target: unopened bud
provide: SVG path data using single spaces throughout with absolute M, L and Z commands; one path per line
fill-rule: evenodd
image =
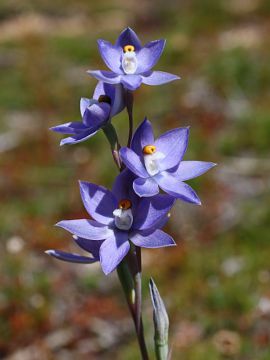
M 157 359 L 162 360 L 166 360 L 168 356 L 168 338 L 169 324 L 169 320 L 166 309 L 164 303 L 154 282 L 151 278 L 149 284 L 153 308 L 153 316 L 155 332 L 155 336 L 154 337 Z

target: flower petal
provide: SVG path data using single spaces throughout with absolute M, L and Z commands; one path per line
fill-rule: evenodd
M 148 43 L 136 53 L 138 62 L 138 67 L 136 72 L 139 73 L 143 73 L 148 71 L 156 64 L 160 57 L 163 51 L 165 44 L 166 40 L 160 39 L 162 40 L 158 40 L 152 41 Z
M 144 198 L 139 202 L 138 206 L 134 215 L 133 228 L 139 230 L 146 230 L 154 228 L 156 224 L 158 224 L 168 213 L 172 207 L 175 201 L 174 197 L 162 194 L 161 195 L 157 195 L 150 198 Z
M 75 263 L 81 263 L 88 264 L 93 263 L 97 261 L 97 259 L 88 257 L 82 256 L 78 254 L 69 253 L 59 250 L 46 250 L 45 253 L 58 259 L 63 261 Z
M 83 117 L 85 111 L 87 107 L 88 107 L 94 103 L 95 101 L 95 99 L 81 98 L 80 101 L 80 108 L 81 116 Z
M 115 46 L 110 43 L 110 42 L 100 39 L 97 41 L 98 45 L 99 51 L 103 60 L 108 67 L 114 72 L 117 74 L 120 74 L 124 72 L 121 69 L 121 62 L 122 48 L 119 46 Z
M 63 124 L 50 128 L 52 131 L 65 134 L 79 134 L 87 130 L 87 127 L 81 122 L 69 122 L 64 124 Z
M 73 137 L 68 137 L 64 139 L 61 140 L 60 145 L 60 146 L 67 145 L 71 145 L 79 143 L 84 141 L 90 138 L 96 134 L 98 130 L 99 129 L 93 128 L 82 133 L 75 135 L 71 136 Z
M 180 79 L 180 77 L 166 72 L 160 71 L 154 71 L 147 74 L 142 74 L 142 82 L 145 84 L 154 86 L 156 85 L 160 85 L 171 82 L 172 81 Z
M 133 74 L 135 75 L 121 75 L 121 82 L 124 87 L 125 88 L 131 91 L 135 91 L 140 86 L 142 82 L 142 78 L 141 75 L 137 75 Z
M 150 121 L 146 118 L 144 120 L 139 126 L 136 130 L 134 134 L 132 139 L 131 146 L 132 150 L 137 153 L 137 155 L 141 156 L 143 155 L 142 151 L 145 146 L 154 144 L 154 138 L 152 126 Z
M 115 45 L 118 46 L 120 46 L 122 48 L 126 45 L 132 45 L 135 47 L 135 51 L 137 51 L 141 49 L 141 43 L 137 35 L 131 28 L 127 27 L 128 28 L 124 29 L 118 38 Z
M 84 250 L 92 254 L 93 258 L 95 258 L 98 262 L 99 260 L 99 253 L 100 247 L 103 241 L 102 239 L 101 241 L 95 240 L 90 240 L 78 237 L 74 235 L 73 238 L 73 239 L 78 246 Z
M 169 213 L 168 213 L 163 217 L 155 224 L 155 228 L 158 229 L 162 229 L 167 223 L 170 218 L 171 214 Z
M 116 84 L 120 83 L 121 77 L 121 76 L 112 72 L 103 70 L 88 70 L 87 73 L 91 76 L 92 76 L 98 80 L 102 81 L 106 83 L 112 84 Z
M 201 202 L 194 190 L 188 185 L 185 183 L 180 181 L 171 174 L 167 172 L 164 171 L 156 177 L 158 183 L 162 190 L 163 190 L 170 195 L 174 197 L 190 203 L 195 203 L 193 204 L 201 205 Z
M 80 187 L 81 197 L 84 204 L 85 208 L 88 212 L 94 219 L 102 224 L 108 225 L 114 220 L 113 211 L 118 207 L 117 201 L 114 196 L 109 190 L 104 187 L 93 184 L 88 182 L 80 181 Z
M 160 171 L 169 169 L 174 167 L 178 165 L 182 159 L 184 155 L 187 148 L 188 142 L 189 132 L 189 128 L 177 128 L 179 129 L 174 129 L 166 132 L 162 135 L 154 142 L 158 152 L 159 151 L 166 156 L 163 159 L 159 161 L 159 167 Z
M 213 167 L 217 165 L 216 164 L 211 162 L 197 161 L 181 161 L 177 169 L 173 173 L 174 176 L 181 181 L 183 181 L 191 179 L 199 176 L 203 174 Z
M 95 89 L 93 96 L 94 99 L 98 100 L 101 94 L 102 95 L 106 95 L 110 97 L 111 101 L 111 111 L 110 115 L 111 117 L 117 114 L 123 110 L 125 106 L 125 102 L 124 91 L 122 84 L 114 84 L 116 85 L 106 83 L 99 81 Z
M 130 249 L 130 245 L 128 239 L 128 233 L 123 231 L 116 231 L 114 235 L 105 240 L 102 244 L 100 248 L 100 261 L 103 271 L 106 275 L 112 272 L 119 264 L 126 255 Z
M 103 240 L 105 239 L 112 234 L 112 230 L 105 226 L 93 220 L 83 219 L 79 219 L 75 220 L 64 220 L 57 223 L 56 226 L 58 226 L 81 238 L 92 240 Z
M 127 167 L 135 174 L 140 177 L 145 178 L 149 177 L 149 176 L 139 156 L 132 150 L 126 147 L 124 147 L 120 149 L 120 155 L 122 160 Z
M 136 194 L 141 197 L 148 197 L 153 196 L 159 193 L 159 189 L 157 183 L 150 177 L 148 178 L 137 178 L 133 183 L 133 188 Z
M 130 238 L 130 239 L 136 246 L 148 248 L 158 248 L 162 247 L 175 246 L 176 244 L 172 238 L 172 237 L 167 234 L 161 230 L 160 231 L 159 229 L 154 231 L 154 232 L 150 234 L 148 233 L 144 235 L 143 233 L 134 233 Z
M 139 198 L 134 192 L 132 186 L 135 176 L 130 170 L 126 168 L 121 172 L 119 174 L 116 178 L 113 185 L 112 190 L 112 192 L 116 198 L 118 202 L 123 199 L 127 199 L 131 200 L 132 203 L 132 207 L 136 206 L 137 202 L 138 202 Z
M 99 128 L 105 124 L 109 119 L 109 115 L 111 110 L 111 106 L 108 104 L 103 102 L 103 103 L 94 104 L 89 107 L 85 110 L 83 118 L 83 122 L 87 127 L 92 128 Z

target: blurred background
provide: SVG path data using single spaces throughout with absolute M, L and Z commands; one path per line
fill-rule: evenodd
M 156 68 L 180 75 L 183 79 L 171 84 L 155 87 L 142 86 L 135 94 L 135 119 L 137 125 L 146 114 L 152 121 L 157 135 L 173 127 L 191 126 L 191 138 L 185 159 L 214 161 L 220 165 L 207 174 L 190 182 L 202 199 L 203 207 L 178 202 L 167 229 L 176 239 L 178 247 L 169 249 L 143 251 L 144 276 L 143 280 L 144 318 L 147 341 L 153 359 L 152 312 L 148 288 L 149 277 L 153 276 L 166 303 L 171 321 L 170 339 L 173 346 L 173 359 L 190 360 L 242 359 L 249 360 L 270 360 L 270 161 L 270 65 L 270 3 L 266 0 L 186 0 L 181 1 L 89 0 L 0 0 L 0 9 L 0 287 L 0 358 L 9 360 L 86 359 L 104 359 L 137 360 L 139 356 L 132 323 L 116 275 L 104 277 L 99 265 L 76 265 L 60 262 L 45 255 L 44 250 L 51 248 L 74 251 L 74 246 L 68 233 L 53 226 L 59 220 L 85 217 L 86 213 L 80 200 L 77 179 L 95 182 L 110 187 L 117 172 L 111 159 L 108 143 L 101 132 L 90 141 L 74 146 L 59 148 L 61 136 L 48 130 L 50 126 L 79 119 L 79 97 L 91 97 L 96 82 L 85 73 L 89 69 L 106 69 L 97 51 L 96 38 L 114 41 L 123 28 L 130 25 L 145 42 L 163 37 L 167 39 L 166 48 Z M 127 135 L 127 115 L 123 112 L 113 120 L 123 142 Z

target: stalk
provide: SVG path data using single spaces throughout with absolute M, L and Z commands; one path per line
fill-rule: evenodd
M 126 103 L 128 116 L 129 122 L 129 133 L 128 138 L 127 147 L 130 147 L 131 142 L 133 134 L 133 94 L 131 91 L 127 90 L 126 91 Z
M 122 169 L 122 163 L 119 155 L 119 151 L 121 147 L 120 145 L 116 131 L 113 125 L 109 122 L 103 127 L 103 131 L 106 137 L 110 144 L 112 156 L 116 165 L 120 172 Z
M 120 282 L 124 291 L 125 296 L 132 318 L 134 323 L 142 360 L 149 360 L 145 343 L 141 315 L 138 322 L 138 313 L 137 309 L 138 293 L 141 294 L 141 288 L 138 288 L 137 276 L 136 271 L 136 267 L 137 267 L 135 254 L 133 251 L 128 254 L 127 258 L 122 261 L 117 268 L 117 271 Z
M 133 263 L 130 268 L 133 268 L 133 275 L 135 287 L 135 326 L 143 360 L 147 360 L 149 359 L 145 342 L 142 318 L 142 300 L 141 277 L 141 250 L 138 246 L 133 251 Z M 130 147 L 133 134 L 133 104 L 134 100 L 132 91 L 126 90 L 126 104 L 129 122 L 129 133 L 128 138 L 127 147 Z

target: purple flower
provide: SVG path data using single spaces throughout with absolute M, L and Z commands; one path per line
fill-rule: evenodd
M 104 273 L 108 274 L 114 270 L 126 255 L 130 248 L 130 241 L 137 246 L 149 248 L 155 248 L 175 245 L 173 239 L 160 229 L 166 222 L 168 218 L 168 213 L 173 205 L 174 201 L 173 197 L 166 195 L 158 195 L 151 198 L 140 198 L 133 192 L 131 184 L 134 179 L 134 175 L 126 169 L 116 179 L 112 192 L 103 187 L 87 182 L 80 182 L 80 188 L 82 200 L 87 211 L 93 220 L 88 219 L 68 220 L 61 221 L 56 225 L 65 229 L 76 236 L 75 241 L 86 250 L 93 253 L 92 248 L 95 241 L 99 250 L 98 256 Z M 70 254 L 48 250 L 49 254 L 66 261 L 89 262 L 91 258 L 78 257 L 74 254 Z M 97 255 L 93 259 L 97 259 Z
M 70 122 L 51 128 L 51 130 L 64 134 L 70 134 L 71 136 L 61 140 L 60 145 L 69 144 L 75 144 L 83 141 L 93 136 L 110 121 L 111 117 L 122 111 L 125 106 L 123 92 L 123 88 L 121 84 L 116 85 L 106 84 L 102 82 L 99 82 L 96 87 L 92 99 L 82 98 L 80 102 L 80 110 L 82 118 L 82 122 Z
M 152 41 L 143 46 L 136 34 L 131 28 L 127 28 L 120 34 L 114 46 L 109 41 L 102 40 L 98 40 L 98 47 L 101 55 L 105 63 L 112 71 L 95 70 L 97 71 L 88 71 L 88 73 L 97 79 L 112 84 L 117 84 L 121 83 L 126 89 L 133 91 L 137 89 L 142 83 L 149 85 L 161 85 L 180 78 L 177 76 L 166 72 L 158 71 L 152 71 L 153 66 L 157 63 L 163 51 L 165 44 L 165 40 L 158 40 Z
M 209 162 L 195 161 L 181 161 L 187 149 L 189 133 L 189 128 L 179 128 L 168 131 L 155 140 L 151 124 L 146 118 L 139 126 L 134 134 L 131 144 L 131 149 L 126 147 L 120 149 L 120 155 L 123 162 L 137 177 L 133 183 L 134 192 L 142 197 L 148 197 L 156 195 L 159 191 L 159 187 L 165 192 L 176 198 L 178 198 L 190 203 L 201 204 L 200 200 L 194 190 L 183 181 L 194 178 L 204 173 L 217 164 Z

